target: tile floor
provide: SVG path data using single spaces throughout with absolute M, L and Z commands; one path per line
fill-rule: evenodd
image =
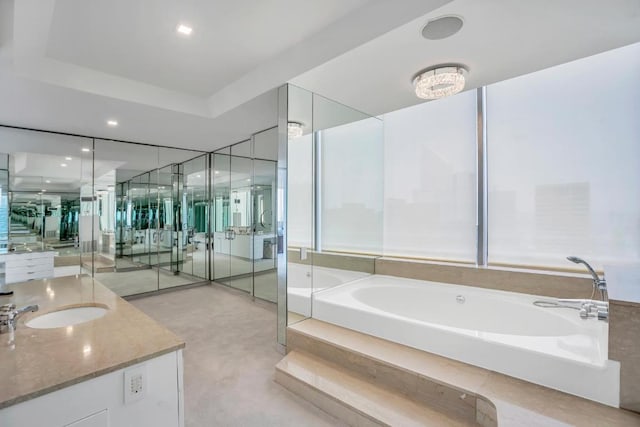
M 132 300 L 131 303 L 187 341 L 184 352 L 185 372 L 185 423 L 187 427 L 224 426 L 309 426 L 330 426 L 343 425 L 339 421 L 298 397 L 274 382 L 274 366 L 284 356 L 277 351 L 276 340 L 276 308 L 274 304 L 258 300 L 254 301 L 244 293 L 215 284 Z

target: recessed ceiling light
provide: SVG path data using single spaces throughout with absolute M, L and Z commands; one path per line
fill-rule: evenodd
M 220 172 L 216 170 L 214 172 L 215 174 L 219 174 Z
M 61 163 L 60 166 L 63 167 L 67 167 L 67 164 L 65 163 Z
M 72 160 L 72 157 L 65 157 L 65 160 L 70 161 Z
M 41 190 L 43 193 L 47 191 L 46 189 L 43 189 Z
M 85 152 L 89 152 L 92 151 L 88 148 L 82 148 L 82 151 Z
M 116 120 L 107 120 L 107 125 L 113 127 L 119 126 L 118 125 L 118 121 Z
M 201 175 L 198 175 L 195 177 L 200 178 L 201 178 Z
M 187 36 L 191 35 L 191 34 L 193 30 L 192 28 L 188 26 L 183 24 L 179 24 L 176 31 L 181 34 Z
M 51 183 L 51 181 L 49 180 L 45 180 L 45 183 Z

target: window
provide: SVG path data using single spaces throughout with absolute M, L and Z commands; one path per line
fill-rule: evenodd
M 452 97 L 422 104 L 389 113 L 384 115 L 385 137 L 385 162 L 384 185 L 385 196 L 384 217 L 384 254 L 388 256 L 404 256 L 462 261 L 475 261 L 476 251 L 476 90 L 471 90 Z
M 601 268 L 608 262 L 637 261 L 640 257 L 640 113 L 640 43 L 492 85 L 487 88 L 488 167 L 489 193 L 489 263 L 500 264 L 569 267 L 566 255 L 578 255 Z

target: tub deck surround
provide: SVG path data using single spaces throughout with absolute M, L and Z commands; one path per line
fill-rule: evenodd
M 539 307 L 532 303 L 545 297 L 388 276 L 375 275 L 315 293 L 313 297 L 313 314 L 314 318 L 446 357 L 617 407 L 619 403 L 620 366 L 617 361 L 608 360 L 607 334 L 608 324 L 593 318 L 580 319 L 577 310 Z
M 609 339 L 609 357 L 620 362 L 621 366 L 620 387 L 620 407 L 640 413 L 640 303 L 614 300 L 610 300 L 610 315 L 609 322 L 610 326 Z
M 287 284 L 288 308 L 290 312 L 309 317 L 311 316 L 311 297 L 312 293 L 365 277 L 370 273 L 333 268 L 306 265 L 294 263 L 288 263 L 287 270 Z
M 15 292 L 11 297 L 0 297 L 0 304 L 13 303 L 18 307 L 34 304 L 39 304 L 39 311 L 25 314 L 20 318 L 13 339 L 9 333 L 0 335 L 0 409 L 37 397 L 86 380 L 184 348 L 184 341 L 118 296 L 97 281 L 87 276 L 69 276 L 59 278 L 26 282 L 7 286 Z M 31 329 L 24 324 L 33 318 L 63 308 L 86 305 L 107 306 L 109 311 L 101 318 L 72 326 L 50 329 Z
M 592 290 L 593 281 L 587 274 L 567 273 L 556 273 L 534 270 L 513 269 L 500 267 L 491 267 L 481 268 L 471 265 L 462 264 L 440 263 L 427 261 L 383 257 L 375 259 L 375 274 L 402 277 L 411 279 L 424 280 L 521 293 L 559 298 L 589 298 Z
M 341 371 L 345 375 L 356 376 L 376 386 L 395 392 L 423 405 L 429 401 L 441 416 L 457 410 L 459 415 L 465 411 L 465 403 L 475 402 L 476 423 L 485 426 L 497 425 L 556 426 L 576 425 L 581 426 L 640 426 L 640 415 L 629 411 L 614 408 L 484 369 L 425 352 L 314 319 L 308 319 L 287 328 L 287 349 L 289 353 L 276 369 L 276 380 L 280 370 L 286 386 L 308 398 L 329 401 L 330 405 L 320 406 L 327 410 L 335 409 L 338 416 L 354 416 L 344 412 L 344 404 L 339 405 L 344 394 L 328 396 L 329 389 L 323 386 L 326 382 L 321 364 L 325 363 L 330 369 Z M 304 378 L 295 372 L 301 373 L 302 368 L 290 369 L 285 360 L 293 354 L 292 363 L 305 364 L 309 358 L 315 364 L 316 378 Z M 322 390 L 317 393 L 309 393 L 310 389 Z M 377 425 L 386 423 L 377 420 Z M 440 425 L 434 423 L 422 425 Z

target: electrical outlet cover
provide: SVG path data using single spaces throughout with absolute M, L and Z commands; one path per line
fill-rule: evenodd
M 124 403 L 129 404 L 143 399 L 146 394 L 147 380 L 146 370 L 144 366 L 140 366 L 129 369 L 124 372 Z

